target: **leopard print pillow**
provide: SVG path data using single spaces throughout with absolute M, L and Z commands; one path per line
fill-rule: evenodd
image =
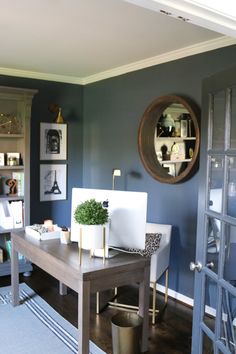
M 151 257 L 157 250 L 159 248 L 162 235 L 161 233 L 146 233 L 145 245 L 145 249 L 141 249 L 131 248 L 126 249 L 128 252 L 135 253 L 139 254 L 145 257 Z

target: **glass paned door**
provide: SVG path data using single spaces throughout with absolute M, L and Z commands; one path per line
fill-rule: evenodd
M 198 212 L 197 243 L 195 265 L 195 279 L 192 354 L 203 354 L 207 353 L 218 354 L 236 354 L 236 218 L 236 68 L 230 72 L 221 73 L 205 80 L 203 84 L 203 106 L 201 140 L 201 151 Z

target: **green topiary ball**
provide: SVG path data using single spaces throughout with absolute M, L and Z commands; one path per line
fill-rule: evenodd
M 94 199 L 90 199 L 82 203 L 76 207 L 74 214 L 74 219 L 77 223 L 85 225 L 102 225 L 108 222 L 108 211 L 107 209 L 103 207 L 102 202 L 98 202 Z

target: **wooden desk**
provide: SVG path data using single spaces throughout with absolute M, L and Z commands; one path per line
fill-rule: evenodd
M 123 254 L 118 255 L 111 259 L 106 259 L 104 265 L 101 258 L 94 258 L 90 259 L 88 252 L 83 252 L 82 265 L 79 266 L 78 244 L 74 243 L 67 245 L 60 243 L 60 240 L 40 241 L 36 240 L 22 232 L 11 233 L 12 247 L 12 255 L 11 259 L 12 269 L 11 276 L 12 286 L 13 306 L 19 305 L 19 284 L 18 261 L 18 252 L 24 255 L 25 257 L 64 284 L 78 293 L 78 320 L 79 336 L 78 340 L 79 346 L 78 354 L 89 354 L 89 332 L 90 310 L 90 293 L 93 293 L 133 283 L 139 283 L 139 313 L 143 318 L 143 325 L 141 343 L 141 351 L 144 352 L 148 350 L 148 338 L 149 320 L 148 316 L 149 298 L 150 260 L 137 255 Z

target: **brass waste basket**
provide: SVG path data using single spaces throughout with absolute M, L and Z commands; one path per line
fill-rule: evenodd
M 122 312 L 112 317 L 111 321 L 112 325 L 112 336 L 113 354 L 140 354 L 140 344 L 142 328 L 143 319 L 138 315 L 134 313 L 126 312 Z

